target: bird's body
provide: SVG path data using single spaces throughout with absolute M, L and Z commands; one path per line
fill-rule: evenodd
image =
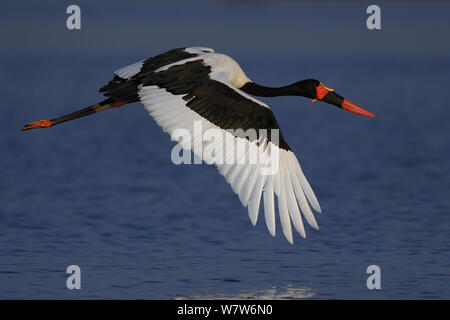
M 242 204 L 247 207 L 252 224 L 256 224 L 261 201 L 264 205 L 264 213 L 267 226 L 271 234 L 275 236 L 275 194 L 283 233 L 289 242 L 293 242 L 291 222 L 302 237 L 306 236 L 302 215 L 312 227 L 318 229 L 311 207 L 316 211 L 321 211 L 318 201 L 304 175 L 297 159 L 282 135 L 274 115 L 267 104 L 255 99 L 252 95 L 268 96 L 287 95 L 299 95 L 327 102 L 349 111 L 368 116 L 373 115 L 338 95 L 316 80 L 308 79 L 282 88 L 268 88 L 253 83 L 242 70 L 238 63 L 227 55 L 219 54 L 208 48 L 194 47 L 174 49 L 115 71 L 114 79 L 99 90 L 107 99 L 95 105 L 56 119 L 38 121 L 25 126 L 23 130 L 48 127 L 73 119 L 140 100 L 156 122 L 186 150 L 190 150 L 209 164 L 214 164 L 239 196 Z M 189 140 L 179 134 L 180 130 L 189 133 Z M 212 140 L 210 132 L 215 132 L 216 136 Z

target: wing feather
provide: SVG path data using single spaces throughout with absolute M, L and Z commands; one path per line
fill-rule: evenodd
M 275 226 L 275 208 L 274 199 L 273 180 L 273 176 L 267 176 L 267 182 L 264 187 L 264 211 L 266 224 L 269 231 L 272 236 L 275 236 L 276 229 Z
M 248 211 L 250 219 L 253 225 L 256 225 L 257 220 L 261 201 L 261 197 L 263 192 L 263 188 L 265 183 L 265 175 L 257 175 L 257 178 L 255 183 L 253 187 L 248 189 L 251 194 L 248 200 Z
M 281 164 L 280 164 L 283 168 L 284 191 L 286 198 L 290 216 L 295 228 L 300 235 L 305 238 L 306 235 L 302 220 L 296 199 L 294 193 L 292 186 L 291 179 L 289 173 L 289 168 L 286 160 L 285 153 L 280 158 Z
M 278 202 L 278 206 L 281 224 L 283 233 L 288 241 L 292 244 L 293 242 L 293 238 L 289 213 L 287 205 L 285 188 L 284 183 L 284 172 L 285 168 L 281 165 L 278 172 L 276 175 L 278 177 L 279 185 Z

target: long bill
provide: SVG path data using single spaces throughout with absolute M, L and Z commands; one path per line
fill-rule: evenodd
M 48 128 L 54 126 L 58 124 L 72 120 L 89 115 L 103 111 L 112 108 L 117 108 L 127 103 L 122 101 L 115 101 L 112 99 L 108 99 L 96 104 L 74 112 L 64 115 L 60 117 L 49 120 L 44 119 L 40 119 L 37 121 L 26 124 L 21 130 L 24 131 L 32 129 L 44 128 Z
M 375 115 L 359 106 L 341 96 L 333 91 L 329 91 L 323 98 L 322 101 L 336 106 L 344 110 L 357 114 L 368 117 L 376 118 L 376 115 Z

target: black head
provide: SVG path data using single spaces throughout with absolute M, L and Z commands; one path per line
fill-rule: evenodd
M 295 91 L 295 95 L 297 95 L 313 99 L 317 99 L 316 87 L 320 85 L 320 81 L 319 81 L 315 79 L 307 79 L 295 83 L 291 85 L 294 89 Z
M 335 90 L 325 87 L 319 80 L 313 79 L 307 79 L 295 83 L 292 85 L 296 87 L 297 95 L 310 98 L 316 100 L 323 100 L 324 97 L 330 92 L 334 91 Z

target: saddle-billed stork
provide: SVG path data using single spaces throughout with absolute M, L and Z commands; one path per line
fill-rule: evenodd
M 258 135 L 256 139 L 251 139 L 245 135 L 233 133 L 242 130 L 279 129 L 278 123 L 268 105 L 252 97 L 257 96 L 269 97 L 278 96 L 300 96 L 325 102 L 351 112 L 369 117 L 376 116 L 339 95 L 331 89 L 324 86 L 320 81 L 313 79 L 304 80 L 282 87 L 275 88 L 259 85 L 251 81 L 242 70 L 236 61 L 226 55 L 215 53 L 213 49 L 200 47 L 189 48 L 177 48 L 117 70 L 112 80 L 99 91 L 108 98 L 99 103 L 75 112 L 50 120 L 40 120 L 25 125 L 22 130 L 50 127 L 71 120 L 112 108 L 116 108 L 140 100 L 157 123 L 165 131 L 172 135 L 176 129 L 184 128 L 190 132 L 192 141 L 183 141 L 178 137 L 172 138 L 178 141 L 184 149 L 190 150 L 201 158 L 206 156 L 197 153 L 191 142 L 198 142 L 201 135 L 211 128 L 220 130 L 236 150 L 236 161 L 222 162 L 205 158 L 207 163 L 216 165 L 219 171 L 231 185 L 234 192 L 238 194 L 243 206 L 247 207 L 252 224 L 256 225 L 262 194 L 263 198 L 265 220 L 270 234 L 275 235 L 275 212 L 274 195 L 277 195 L 278 209 L 283 232 L 289 243 L 293 243 L 291 220 L 300 235 L 306 237 L 301 214 L 313 228 L 319 229 L 310 206 L 316 211 L 321 212 L 319 203 L 302 171 L 299 162 L 280 132 L 276 142 L 270 135 Z M 244 157 L 265 159 L 276 151 L 278 155 L 277 169 L 270 174 L 262 174 L 262 162 L 237 161 Z M 200 132 L 195 133 L 193 128 L 196 121 L 200 121 L 203 125 Z

